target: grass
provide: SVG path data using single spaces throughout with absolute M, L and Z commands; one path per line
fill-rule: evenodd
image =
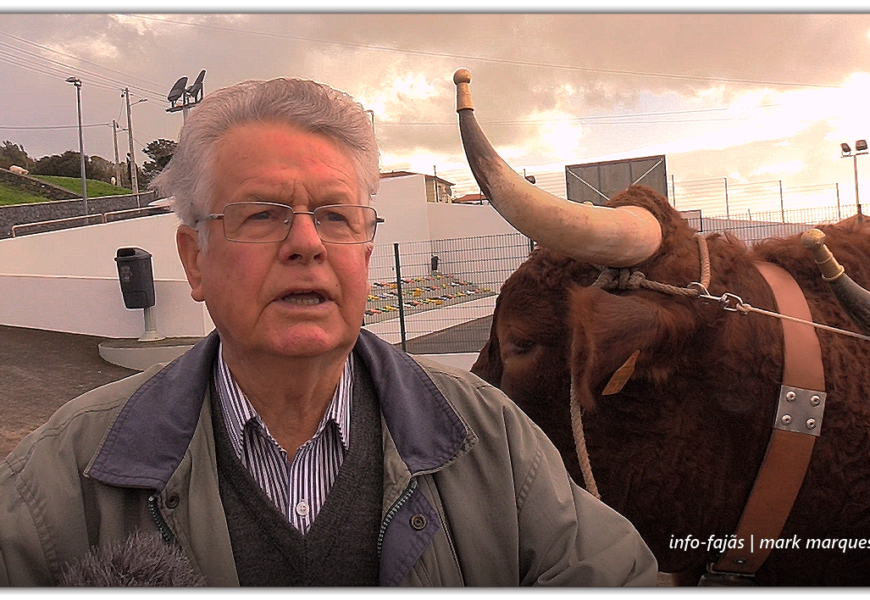
M 4 184 L 0 184 L 0 206 L 7 205 L 46 202 L 50 199 Z M 89 198 L 118 195 L 130 194 L 131 190 L 95 180 L 87 180 L 87 192 Z M 33 177 L 68 190 L 80 196 L 81 190 L 81 180 L 78 178 L 53 176 L 33 175 Z
M 119 195 L 123 195 L 132 193 L 130 189 L 111 185 L 111 184 L 96 180 L 86 180 L 88 197 L 95 197 Z M 77 194 L 81 194 L 81 179 L 69 177 L 38 175 L 33 175 L 33 177 L 65 189 Z
M 0 206 L 18 204 L 24 204 L 49 201 L 45 197 L 34 195 L 19 189 L 0 183 Z

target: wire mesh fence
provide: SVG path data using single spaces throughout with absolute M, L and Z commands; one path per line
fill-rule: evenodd
M 489 323 L 501 285 L 527 257 L 533 247 L 525 235 L 509 234 L 400 243 L 375 246 L 370 263 L 370 292 L 363 327 L 412 353 L 429 354 L 479 351 L 489 334 Z
M 703 217 L 701 211 L 686 211 L 684 215 L 691 226 L 703 234 L 728 231 L 750 245 L 767 238 L 788 236 L 802 233 L 817 225 L 837 222 L 858 214 L 858 205 L 824 206 L 776 211 L 754 211 L 750 209 L 727 217 L 716 216 L 712 217 Z
M 496 299 L 503 283 L 528 256 L 534 245 L 523 233 L 375 245 L 370 264 L 370 292 L 363 326 L 386 340 L 414 354 L 473 353 L 480 350 L 488 338 Z M 682 211 L 690 226 L 704 234 L 729 231 L 750 245 L 764 239 L 799 234 L 819 224 L 836 222 L 859 213 L 858 205 L 853 204 L 770 211 L 745 210 L 727 217 L 705 217 L 701 210 Z

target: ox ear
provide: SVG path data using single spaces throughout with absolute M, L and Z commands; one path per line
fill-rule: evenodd
M 470 369 L 471 372 L 477 375 L 492 385 L 500 388 L 503 371 L 503 366 L 499 342 L 496 333 L 496 315 L 494 314 L 489 338 L 481 350 L 477 359 Z
M 658 383 L 665 381 L 672 370 L 670 366 L 677 345 L 691 333 L 694 321 L 686 307 L 663 297 L 664 302 L 657 302 L 638 296 L 622 296 L 612 295 L 598 288 L 575 287 L 570 294 L 571 370 L 573 394 L 585 410 L 594 409 L 597 397 L 618 393 L 631 378 L 653 378 Z

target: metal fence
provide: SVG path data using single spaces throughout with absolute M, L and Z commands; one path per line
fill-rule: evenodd
M 838 183 L 790 187 L 785 187 L 781 180 L 747 183 L 739 183 L 729 182 L 727 178 L 719 178 L 703 180 L 677 181 L 672 178 L 668 186 L 669 200 L 674 207 L 680 210 L 691 209 L 702 209 L 709 213 L 723 216 L 729 218 L 742 213 L 762 211 L 772 213 L 776 211 L 783 213 L 788 210 L 826 206 L 840 206 L 841 201 Z M 782 214 L 774 220 L 788 221 Z
M 371 290 L 364 319 L 364 328 L 412 353 L 431 354 L 479 351 L 488 337 L 495 300 L 502 284 L 527 257 L 533 247 L 526 235 L 510 234 L 401 243 L 375 246 L 370 265 Z
M 858 214 L 858 204 L 829 206 L 773 211 L 754 211 L 750 209 L 727 217 L 717 216 L 707 217 L 699 210 L 684 211 L 684 216 L 692 227 L 705 234 L 729 231 L 750 245 L 767 238 L 788 236 L 801 233 L 819 224 L 833 223 Z
M 529 255 L 534 245 L 525 235 L 511 234 L 377 245 L 370 260 L 370 292 L 363 326 L 386 340 L 414 354 L 432 354 L 478 352 L 488 338 L 495 301 L 503 283 Z M 751 209 L 726 217 L 718 216 L 706 217 L 701 210 L 682 211 L 691 227 L 705 234 L 729 231 L 750 245 L 767 238 L 799 234 L 819 224 L 836 222 L 857 214 L 858 206 L 853 204 L 772 211 L 755 211 Z

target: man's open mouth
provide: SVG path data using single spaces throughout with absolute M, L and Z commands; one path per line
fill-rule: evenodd
M 303 306 L 313 306 L 321 304 L 327 300 L 325 296 L 316 292 L 294 292 L 281 297 L 280 301 Z

